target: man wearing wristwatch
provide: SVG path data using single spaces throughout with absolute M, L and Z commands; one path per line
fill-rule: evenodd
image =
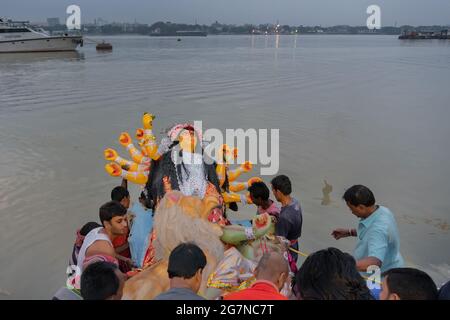
M 345 193 L 343 197 L 352 213 L 360 219 L 357 229 L 336 229 L 332 232 L 332 236 L 337 240 L 347 237 L 357 237 L 357 242 L 353 254 L 354 258 L 356 259 L 357 269 L 362 272 L 367 272 L 368 267 L 373 265 L 377 266 L 384 272 L 390 269 L 404 267 L 404 261 L 400 251 L 400 243 L 398 230 L 394 215 L 388 208 L 375 204 L 375 197 L 369 188 L 361 185 L 355 185 L 348 189 Z

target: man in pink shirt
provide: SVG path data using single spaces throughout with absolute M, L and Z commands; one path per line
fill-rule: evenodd
M 270 192 L 268 188 L 264 182 L 254 182 L 248 189 L 252 201 L 257 207 L 257 214 L 267 213 L 272 216 L 278 219 L 280 213 L 280 209 L 275 202 L 269 199 Z

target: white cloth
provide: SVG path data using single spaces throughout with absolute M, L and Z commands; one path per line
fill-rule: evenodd
M 183 151 L 183 156 L 182 161 L 184 165 L 181 169 L 181 180 L 177 173 L 177 178 L 180 190 L 184 195 L 189 196 L 197 196 L 203 198 L 206 192 L 207 186 L 207 179 L 205 174 L 204 167 L 203 158 L 201 154 L 195 153 L 191 153 Z M 184 167 L 186 170 L 185 172 Z
M 85 237 L 83 241 L 83 243 L 80 249 L 78 257 L 77 266 L 78 267 L 80 272 L 84 271 L 83 270 L 83 264 L 85 257 L 87 249 L 95 242 L 101 240 L 107 241 L 113 246 L 112 242 L 106 234 L 102 233 L 103 227 L 98 227 L 98 228 L 91 230 Z

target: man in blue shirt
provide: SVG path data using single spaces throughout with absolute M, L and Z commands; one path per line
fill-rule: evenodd
M 360 185 L 355 185 L 348 189 L 345 193 L 343 197 L 352 213 L 360 219 L 357 229 L 336 229 L 332 232 L 332 236 L 337 240 L 341 238 L 352 236 L 357 237 L 357 243 L 353 254 L 356 260 L 357 268 L 360 272 L 367 272 L 369 266 L 377 266 L 384 272 L 393 268 L 403 267 L 404 261 L 400 253 L 400 244 L 399 235 L 396 222 L 393 214 L 388 208 L 375 204 L 375 198 L 371 190 L 364 186 Z

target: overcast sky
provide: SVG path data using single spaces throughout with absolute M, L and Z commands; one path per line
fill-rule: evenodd
M 414 25 L 450 25 L 450 0 L 68 0 L 0 0 L 0 16 L 21 20 L 29 20 L 35 22 L 44 22 L 49 17 L 59 17 L 61 22 L 65 21 L 65 9 L 70 4 L 77 4 L 81 7 L 82 15 L 82 23 L 91 22 L 96 18 L 100 17 L 108 21 L 127 22 L 137 21 L 143 23 L 152 23 L 158 21 L 167 21 L 185 23 L 193 23 L 197 19 L 198 24 L 210 24 L 217 20 L 222 23 L 236 24 L 251 23 L 255 24 L 266 23 L 275 23 L 278 19 L 280 24 L 301 25 L 319 25 L 326 26 L 342 24 L 355 25 L 365 25 L 367 17 L 366 10 L 369 5 L 376 4 L 382 8 L 382 26 L 401 25 L 407 24 Z

